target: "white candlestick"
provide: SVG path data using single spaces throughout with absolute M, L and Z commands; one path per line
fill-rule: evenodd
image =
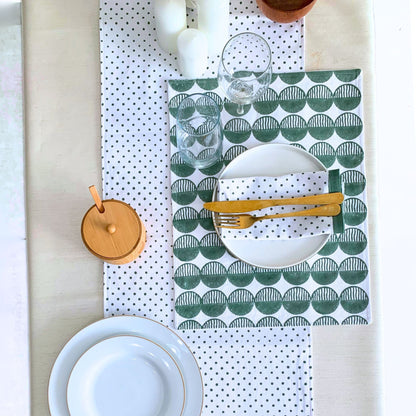
M 198 29 L 204 33 L 207 37 L 208 43 L 208 49 L 210 54 L 220 54 L 222 50 L 229 38 L 229 0 L 196 0 L 198 7 Z
M 180 34 L 178 38 L 178 59 L 180 71 L 185 78 L 194 78 L 201 77 L 205 71 L 207 66 L 207 62 L 208 48 L 206 36 L 201 31 L 194 29 L 187 29 Z
M 185 0 L 153 0 L 157 35 L 158 42 L 161 48 L 167 52 L 174 53 L 177 51 L 177 38 L 182 31 L 186 29 L 186 4 Z
M 197 7 L 196 0 L 186 0 L 186 6 L 189 8 L 193 9 Z

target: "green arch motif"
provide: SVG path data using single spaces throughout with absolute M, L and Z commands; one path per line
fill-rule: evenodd
M 289 145 L 306 151 L 305 147 L 301 145 L 298 143 L 292 143 Z
M 360 229 L 356 228 L 347 228 L 344 233 L 340 234 L 339 239 L 339 246 L 344 253 L 350 255 L 355 255 L 359 254 L 364 251 L 367 245 L 367 240 L 366 236 Z
M 255 72 L 248 70 L 238 70 L 240 71 L 235 71 L 233 74 L 234 78 L 248 78 L 254 74 L 252 73 L 256 74 Z M 258 74 L 261 75 L 261 74 L 262 73 Z
M 188 234 L 181 236 L 175 240 L 173 247 L 173 251 L 175 256 L 179 259 L 184 262 L 188 262 L 194 259 L 198 256 L 199 252 L 199 241 L 193 236 Z
M 324 165 L 327 168 L 331 167 L 334 163 L 336 158 L 336 153 L 333 147 L 327 143 L 325 142 L 319 142 L 315 144 L 309 149 L 309 152 L 319 159 Z
M 341 173 L 341 179 L 344 185 L 344 193 L 348 196 L 355 196 L 360 194 L 364 191 L 366 184 L 366 179 L 364 175 L 360 172 L 356 170 L 349 170 Z
M 323 256 L 327 256 L 332 254 L 337 250 L 338 246 L 338 236 L 334 234 L 331 234 L 331 235 L 327 242 L 323 247 L 318 253 L 319 255 Z
M 179 179 L 172 184 L 171 190 L 172 198 L 177 204 L 182 205 L 188 205 L 196 199 L 197 195 L 197 190 L 195 184 L 191 181 L 187 179 Z
M 347 225 L 354 226 L 361 224 L 365 220 L 367 216 L 367 208 L 363 201 L 357 198 L 349 198 L 344 201 L 343 206 L 343 212 L 344 220 Z
M 171 98 L 168 105 L 170 114 L 175 118 L 177 117 L 177 114 L 179 106 L 184 99 L 188 97 L 188 94 L 182 93 Z M 193 114 L 191 113 L 190 113 L 189 116 Z
M 339 323 L 335 318 L 328 316 L 323 316 L 314 321 L 313 326 L 322 326 L 339 325 Z
M 305 72 L 292 72 L 288 73 L 283 73 L 279 74 L 280 79 L 285 83 L 289 85 L 294 85 L 302 81 L 305 76 Z
M 282 325 L 280 321 L 276 318 L 272 316 L 268 316 L 261 319 L 257 322 L 256 327 L 281 327 Z
M 327 86 L 323 85 L 316 85 L 311 87 L 307 93 L 306 99 L 307 103 L 311 109 L 317 112 L 321 113 L 327 111 L 332 106 L 333 102 L 333 97 L 332 92 Z
M 215 175 L 220 172 L 223 167 L 224 163 L 222 156 L 217 162 L 210 166 L 209 167 L 200 169 L 200 172 L 208 176 Z
M 295 327 L 302 326 L 307 327 L 305 326 L 310 326 L 310 322 L 305 318 L 300 316 L 294 316 L 296 317 L 289 318 L 289 319 L 285 321 L 284 326 L 287 327 Z
M 311 72 L 307 72 L 306 74 L 308 78 L 312 81 L 316 83 L 324 83 L 326 82 L 332 77 L 333 71 L 315 71 Z
M 271 79 L 271 83 L 269 84 L 273 84 L 279 77 L 279 74 L 277 73 L 272 73 Z
M 202 327 L 204 329 L 222 329 L 227 327 L 225 323 L 221 320 L 219 319 L 211 319 L 207 321 L 206 321 Z
M 368 321 L 364 318 L 360 316 L 356 315 L 352 315 L 343 320 L 341 324 L 344 325 L 367 325 L 368 323 Z
M 279 132 L 279 125 L 278 121 L 274 118 L 269 116 L 265 116 L 256 120 L 252 127 L 253 134 L 256 139 L 261 142 L 269 142 L 273 140 L 278 136 Z
M 193 320 L 188 320 L 183 322 L 178 326 L 178 330 L 195 330 L 200 329 L 202 328 L 200 324 L 197 321 Z
M 332 288 L 326 287 L 321 287 L 314 291 L 311 298 L 311 302 L 313 309 L 317 312 L 321 314 L 329 314 L 334 312 L 338 308 L 339 302 L 339 298 L 337 293 Z
M 306 262 L 305 262 L 286 268 L 282 269 L 283 276 L 285 280 L 289 283 L 293 285 L 299 285 L 305 283 L 309 279 L 310 273 L 310 265 Z
M 244 287 L 249 285 L 253 281 L 254 277 L 254 268 L 250 265 L 244 262 L 240 261 L 236 261 L 229 266 L 227 273 L 228 279 L 234 286 L 239 287 Z
M 224 134 L 230 143 L 237 144 L 243 143 L 250 137 L 251 133 L 251 127 L 249 122 L 242 118 L 234 118 L 228 121 L 224 127 Z
M 223 108 L 223 101 L 221 97 L 217 94 L 214 92 L 205 92 L 207 93 L 203 93 L 212 99 L 214 100 L 218 107 L 221 112 Z
M 193 80 L 188 80 L 182 79 L 180 80 L 169 80 L 169 84 L 173 90 L 177 91 L 178 92 L 183 92 L 187 91 L 191 89 L 195 83 L 195 81 Z
M 216 260 L 220 258 L 225 254 L 226 250 L 224 246 L 220 240 L 217 234 L 215 233 L 210 233 L 206 235 L 201 239 L 200 244 L 200 251 L 202 255 L 206 258 L 210 260 Z
M 193 289 L 198 286 L 201 280 L 200 272 L 199 268 L 195 265 L 191 263 L 186 263 L 180 265 L 176 270 L 174 274 L 174 279 L 176 284 L 181 288 L 185 290 L 189 290 Z
M 317 114 L 309 119 L 308 124 L 308 130 L 310 135 L 317 140 L 326 140 L 330 138 L 333 134 L 335 129 L 333 120 L 328 116 L 324 114 Z
M 197 194 L 201 200 L 205 202 L 209 202 L 213 200 L 212 199 L 213 191 L 217 183 L 217 178 L 213 177 L 207 177 L 200 182 L 197 187 Z
M 348 284 L 354 285 L 360 283 L 367 277 L 368 273 L 368 268 L 365 262 L 361 259 L 357 257 L 348 257 L 347 259 L 343 260 L 339 267 L 339 273 L 344 282 Z
M 238 145 L 234 146 L 233 146 L 225 153 L 224 158 L 224 164 L 227 165 L 235 158 L 242 153 L 248 149 L 244 146 Z
M 236 315 L 240 316 L 248 314 L 252 310 L 254 306 L 254 297 L 248 290 L 242 289 L 237 289 L 230 294 L 228 298 L 228 307 L 230 311 Z
M 352 314 L 362 313 L 367 307 L 369 302 L 368 296 L 364 290 L 356 286 L 346 288 L 340 295 L 341 304 L 344 310 Z
M 190 207 L 185 207 L 180 209 L 173 215 L 173 224 L 174 228 L 180 232 L 185 233 L 189 233 L 193 231 L 197 228 L 198 224 L 198 212 L 194 209 Z
M 212 218 L 212 212 L 209 211 L 204 208 L 202 208 L 198 215 L 199 220 L 199 224 L 206 230 L 209 231 L 215 231 L 215 229 Z
M 307 123 L 303 118 L 298 115 L 289 115 L 282 120 L 280 127 L 283 137 L 289 141 L 294 142 L 302 140 L 306 136 L 307 132 Z
M 191 175 L 195 170 L 195 169 L 184 162 L 179 152 L 175 152 L 172 156 L 170 160 L 171 165 L 171 169 L 173 173 L 180 177 L 186 177 Z
M 214 90 L 219 86 L 217 78 L 211 78 L 207 79 L 197 79 L 196 82 L 199 87 L 207 91 Z
M 274 314 L 281 308 L 282 304 L 282 297 L 279 291 L 271 287 L 266 288 L 262 289 L 256 294 L 255 299 L 255 305 L 258 310 L 262 313 L 266 315 L 270 315 Z
M 253 104 L 254 109 L 260 114 L 267 115 L 273 113 L 277 108 L 279 104 L 279 96 L 273 88 L 268 88 Z
M 347 111 L 351 111 L 359 105 L 361 101 L 361 93 L 359 89 L 355 86 L 351 84 L 343 84 L 336 89 L 333 95 L 335 104 L 340 110 Z
M 272 285 L 276 283 L 280 280 L 281 276 L 281 271 L 276 269 L 272 269 L 256 268 L 254 272 L 254 276 L 257 281 L 263 285 Z
M 360 117 L 353 113 L 342 113 L 335 121 L 335 129 L 338 136 L 345 140 L 352 140 L 358 137 L 362 133 L 363 127 L 363 123 Z
M 354 69 L 352 70 L 338 70 L 334 72 L 336 77 L 339 80 L 343 82 L 350 82 L 354 80 L 360 75 L 361 71 L 360 69 Z
M 196 100 L 195 105 L 196 110 L 201 114 L 210 117 L 216 117 L 218 109 L 216 104 L 214 104 L 215 100 L 213 102 L 208 95 L 208 93 L 204 93 Z M 207 120 L 203 125 L 198 127 L 197 132 L 202 134 L 212 129 L 212 127 L 215 125 L 213 120 L 208 123 Z
M 237 110 L 238 110 L 238 106 L 237 104 L 230 101 L 229 99 L 225 98 L 224 101 L 224 109 L 232 116 L 237 117 L 241 117 L 245 115 L 250 111 L 251 105 L 252 104 L 249 104 L 243 105 L 243 114 L 239 114 Z
M 170 130 L 170 141 L 176 148 L 177 146 L 177 140 L 176 133 L 177 129 L 175 124 Z
M 360 165 L 364 158 L 364 152 L 361 146 L 356 143 L 352 142 L 345 142 L 338 147 L 336 151 L 338 160 L 341 165 L 346 168 L 354 168 Z
M 204 314 L 211 317 L 216 317 L 221 315 L 225 312 L 227 304 L 227 299 L 226 295 L 222 292 L 218 290 L 211 290 L 205 294 L 202 298 L 202 304 L 201 309 Z
M 247 328 L 253 327 L 255 326 L 253 322 L 247 318 L 243 317 L 240 317 L 235 319 L 230 323 L 229 327 L 232 328 Z
M 175 303 L 175 309 L 178 314 L 182 317 L 188 319 L 193 318 L 198 315 L 201 310 L 201 298 L 197 293 L 193 292 L 185 292 L 180 295 L 177 299 Z
M 201 280 L 207 287 L 212 288 L 217 288 L 222 286 L 226 282 L 227 278 L 227 271 L 224 265 L 218 262 L 210 262 L 205 264 L 201 270 Z
M 201 136 L 196 139 L 201 146 L 205 146 L 207 141 L 203 135 L 206 135 L 215 127 L 216 123 L 212 115 L 216 108 L 212 105 L 210 106 L 204 106 L 203 109 L 199 109 L 202 114 L 211 118 L 206 120 L 200 125 L 198 126 L 196 130 L 192 131 L 193 128 L 189 122 L 188 124 L 190 126 L 188 134 L 193 134 L 195 133 Z M 200 160 L 202 156 L 205 158 L 211 154 L 215 153 L 215 150 L 212 148 L 208 148 L 202 150 L 198 152 L 197 157 Z M 191 146 L 191 142 L 190 137 L 188 137 L 189 147 Z M 212 114 L 208 114 L 211 110 Z M 195 150 L 195 154 L 197 153 Z M 193 153 L 193 151 L 190 152 Z
M 337 263 L 333 260 L 329 258 L 325 257 L 317 260 L 312 267 L 311 274 L 314 281 L 319 284 L 323 285 L 327 285 L 333 283 L 336 279 L 338 275 L 338 267 Z
M 298 287 L 289 289 L 284 295 L 283 298 L 283 306 L 285 310 L 294 315 L 302 314 L 309 308 L 310 304 L 310 295 L 304 288 Z
M 306 103 L 306 95 L 303 90 L 296 86 L 290 86 L 282 90 L 279 96 L 279 104 L 286 112 L 291 113 L 296 113 L 300 111 L 305 107 Z

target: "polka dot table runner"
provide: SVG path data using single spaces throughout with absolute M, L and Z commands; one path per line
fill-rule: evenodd
M 122 199 L 136 209 L 147 227 L 147 242 L 145 250 L 137 261 L 124 266 L 104 265 L 104 316 L 128 314 L 148 317 L 174 327 L 174 295 L 172 241 L 172 217 L 170 197 L 169 131 L 167 79 L 179 77 L 176 58 L 160 50 L 156 42 L 151 1 L 100 0 L 100 21 L 102 104 L 102 145 L 103 191 L 106 198 Z M 312 415 L 311 348 L 310 329 L 300 328 L 252 328 L 216 330 L 177 331 L 193 352 L 200 366 L 204 382 L 204 396 L 203 415 L 228 415 L 232 414 L 251 415 Z M 230 36 L 245 31 L 253 31 L 265 37 L 272 46 L 274 70 L 303 70 L 303 21 L 288 25 L 273 24 L 259 14 L 255 0 L 239 1 L 231 0 Z M 219 57 L 210 60 L 207 75 L 215 76 Z M 196 20 L 191 15 L 187 21 L 194 27 Z
M 360 70 L 296 72 L 277 75 L 266 93 L 254 105 L 245 105 L 245 116 L 237 116 L 235 105 L 224 99 L 216 79 L 169 82 L 169 105 L 171 129 L 171 171 L 174 238 L 174 265 L 176 326 L 181 329 L 241 327 L 367 324 L 370 320 L 369 287 L 363 129 Z M 339 235 L 333 234 L 319 253 L 303 263 L 280 270 L 264 269 L 251 266 L 231 256 L 215 232 L 211 218 L 211 213 L 203 209 L 203 203 L 211 201 L 219 172 L 235 157 L 251 147 L 267 143 L 285 143 L 305 149 L 318 158 L 328 169 L 340 171 L 346 199 L 343 205 L 346 230 Z M 201 170 L 193 169 L 183 163 L 176 147 L 176 113 L 181 100 L 189 94 L 204 92 L 216 100 L 222 110 L 221 115 L 224 128 L 223 159 L 212 167 Z

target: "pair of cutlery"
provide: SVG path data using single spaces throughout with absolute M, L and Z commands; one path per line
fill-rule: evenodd
M 252 226 L 256 222 L 268 219 L 290 217 L 319 216 L 335 216 L 339 214 L 341 209 L 339 204 L 343 202 L 345 196 L 341 193 L 337 192 L 311 196 L 302 197 L 261 200 L 227 201 L 210 202 L 204 204 L 204 208 L 214 212 L 214 222 L 217 227 L 223 228 L 244 229 Z M 323 205 L 315 208 L 305 210 L 265 216 L 255 216 L 248 214 L 240 214 L 242 213 L 261 209 L 274 206 L 283 206 L 285 205 Z

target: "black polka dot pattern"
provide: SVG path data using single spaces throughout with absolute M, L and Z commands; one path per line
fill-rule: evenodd
M 165 53 L 157 46 L 151 1 L 101 1 L 100 18 L 101 55 L 103 188 L 105 197 L 121 199 L 133 206 L 144 221 L 147 229 L 146 248 L 139 260 L 124 266 L 106 265 L 104 270 L 105 316 L 126 314 L 146 316 L 173 327 L 174 303 L 172 228 L 172 216 L 170 199 L 169 142 L 167 91 L 167 79 L 180 77 L 175 56 Z M 205 393 L 203 415 L 237 414 L 258 415 L 311 414 L 311 366 L 309 329 L 297 328 L 245 329 L 182 331 L 180 334 L 192 349 L 200 365 L 205 384 Z M 253 31 L 267 39 L 272 49 L 274 71 L 303 70 L 303 22 L 287 25 L 274 24 L 260 16 L 254 0 L 241 2 L 233 1 L 231 5 L 230 36 L 245 31 Z M 215 76 L 219 57 L 210 57 L 206 76 Z M 190 27 L 196 27 L 195 15 L 191 11 L 187 21 Z

